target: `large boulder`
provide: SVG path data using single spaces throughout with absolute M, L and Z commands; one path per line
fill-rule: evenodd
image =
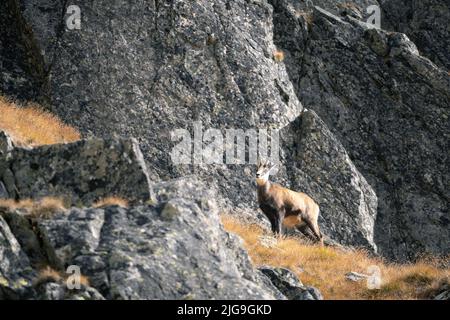
M 43 300 L 103 300 L 103 296 L 94 288 L 85 283 L 81 284 L 78 288 L 69 288 L 64 277 L 64 271 L 55 258 L 55 252 L 49 246 L 49 242 L 44 234 L 40 234 L 35 225 L 18 211 L 16 212 L 0 209 L 0 300 L 34 299 Z M 44 275 L 41 272 L 50 266 L 55 267 L 51 274 Z M 53 255 L 53 259 L 49 259 L 49 255 Z
M 364 247 L 372 251 L 376 251 L 377 247 L 374 241 L 374 229 L 377 216 L 377 195 L 355 166 L 344 148 L 314 111 L 306 110 L 298 119 L 282 130 L 281 134 L 283 143 L 282 154 L 282 166 L 277 178 L 293 190 L 304 192 L 311 196 L 318 204 L 320 208 L 319 225 L 324 234 L 344 245 L 351 245 Z
M 375 241 L 382 255 L 401 260 L 411 259 L 421 252 L 448 254 L 449 225 L 450 219 L 448 206 L 450 197 L 448 186 L 450 180 L 447 153 L 449 137 L 448 126 L 450 91 L 450 75 L 421 55 L 414 44 L 403 34 L 374 29 L 351 16 L 339 17 L 316 6 L 308 23 L 287 9 L 275 8 L 275 23 L 278 33 L 286 36 L 274 39 L 277 44 L 286 51 L 286 63 L 297 93 L 305 107 L 313 109 L 347 150 L 351 160 L 374 189 L 378 197 L 378 210 L 374 234 Z M 293 27 L 297 24 L 303 25 L 309 23 L 305 28 Z
M 89 205 L 100 198 L 111 196 L 118 196 L 128 199 L 132 202 L 143 202 L 151 198 L 151 192 L 150 183 L 145 163 L 137 143 L 134 139 L 89 139 L 71 143 L 37 147 L 32 149 L 16 148 L 11 152 L 11 156 L 7 163 L 7 169 L 0 178 L 6 183 L 6 189 L 11 191 L 19 198 L 38 198 L 46 196 L 58 196 L 64 198 L 69 205 Z
M 320 292 L 317 288 L 313 287 L 304 286 L 294 273 L 288 269 L 284 268 L 276 268 L 268 266 L 263 266 L 258 268 L 259 271 L 272 282 L 273 285 L 290 300 L 323 300 L 322 294 Z
M 194 179 L 188 179 L 183 183 L 178 180 L 175 184 L 186 191 L 196 187 L 195 198 L 190 192 L 185 199 L 179 191 L 171 194 L 166 190 L 172 189 L 166 183 L 160 192 L 166 195 L 164 201 L 157 201 L 154 205 L 138 206 L 127 209 L 115 206 L 107 207 L 103 209 L 72 209 L 69 213 L 57 215 L 51 219 L 39 221 L 39 228 L 47 237 L 62 265 L 76 265 L 81 268 L 81 272 L 90 278 L 91 285 L 100 291 L 106 299 L 273 299 L 281 294 L 272 287 L 267 286 L 253 267 L 239 240 L 222 229 L 212 192 L 199 186 L 200 182 Z

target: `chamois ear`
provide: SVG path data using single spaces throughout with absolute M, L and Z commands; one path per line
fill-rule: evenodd
M 264 167 L 268 166 L 268 161 L 264 160 L 266 159 L 260 158 L 259 161 L 258 167 Z

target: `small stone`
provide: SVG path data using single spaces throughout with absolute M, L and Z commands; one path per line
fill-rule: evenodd
M 358 282 L 366 279 L 370 276 L 368 275 L 367 275 L 355 272 L 350 272 L 346 274 L 345 275 L 346 279 L 351 281 Z
M 323 300 L 323 297 L 318 289 L 314 288 L 315 287 L 304 286 L 294 273 L 288 269 L 284 268 L 277 268 L 268 266 L 264 266 L 257 269 L 263 274 L 268 277 L 274 286 L 284 295 L 290 300 Z

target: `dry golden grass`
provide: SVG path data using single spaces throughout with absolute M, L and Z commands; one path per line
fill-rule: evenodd
M 48 266 L 39 271 L 38 277 L 34 280 L 34 285 L 36 286 L 43 283 L 50 282 L 61 282 L 63 278 L 61 274 L 57 271 Z
M 66 207 L 63 200 L 61 198 L 53 197 L 45 197 L 36 200 L 26 199 L 18 201 L 10 199 L 0 199 L 0 208 L 4 208 L 12 211 L 14 210 L 21 209 L 26 211 L 27 216 L 34 218 L 48 219 L 58 212 L 62 212 L 66 211 Z
M 128 200 L 115 196 L 111 196 L 99 200 L 94 203 L 93 206 L 95 208 L 101 208 L 111 206 L 119 206 L 125 208 L 127 208 L 129 203 L 128 204 Z
M 440 281 L 448 281 L 450 274 L 450 270 L 438 267 L 444 262 L 448 264 L 448 258 L 444 261 L 430 259 L 411 264 L 398 265 L 388 263 L 380 259 L 370 257 L 364 250 L 345 250 L 308 244 L 295 237 L 284 237 L 273 241 L 273 245 L 264 244 L 261 240 L 270 236 L 259 226 L 246 224 L 231 216 L 223 215 L 222 222 L 226 230 L 239 236 L 243 239 L 252 261 L 255 266 L 268 265 L 278 267 L 284 267 L 294 271 L 304 284 L 317 287 L 322 293 L 325 299 L 420 299 L 427 298 Z M 372 290 L 368 289 L 366 280 L 355 282 L 350 281 L 345 278 L 345 274 L 352 271 L 367 274 L 373 274 L 368 270 L 372 266 L 376 266 L 380 269 L 382 282 L 380 289 Z
M 55 270 L 49 266 L 46 266 L 40 270 L 38 275 L 34 282 L 33 281 L 34 286 L 38 286 L 39 285 L 47 282 L 51 282 L 62 283 L 62 282 L 67 280 L 69 276 L 69 274 L 64 274 L 60 272 Z M 80 275 L 79 281 L 80 285 L 88 287 L 90 284 L 89 278 L 83 275 Z
M 83 275 L 80 275 L 80 279 L 79 280 L 81 285 L 88 287 L 90 286 L 90 282 L 88 277 Z
M 80 139 L 80 133 L 75 129 L 63 123 L 59 118 L 44 110 L 37 105 L 31 104 L 24 106 L 18 106 L 11 101 L 5 98 L 0 96 L 0 129 L 8 133 L 15 144 L 19 146 L 30 147 L 41 145 L 73 142 Z
M 284 52 L 280 50 L 275 50 L 273 53 L 273 57 L 276 62 L 282 62 L 284 59 Z

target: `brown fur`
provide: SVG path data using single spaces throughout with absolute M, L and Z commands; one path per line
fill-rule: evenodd
M 261 209 L 268 218 L 271 223 L 273 233 L 282 234 L 282 224 L 291 227 L 295 227 L 303 232 L 306 227 L 310 229 L 319 242 L 323 245 L 323 238 L 318 225 L 319 207 L 313 199 L 304 193 L 293 191 L 283 187 L 278 184 L 270 182 L 267 175 L 267 179 L 257 177 L 258 192 L 258 201 Z M 268 164 L 263 164 L 259 166 L 258 171 L 262 174 L 269 172 L 274 166 L 269 168 Z

